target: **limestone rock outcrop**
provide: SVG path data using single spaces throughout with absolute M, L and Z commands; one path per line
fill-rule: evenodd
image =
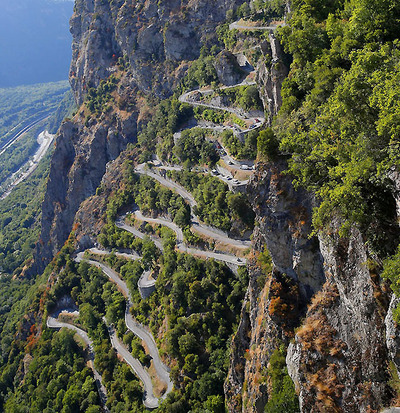
M 235 56 L 231 52 L 224 50 L 216 56 L 215 64 L 214 64 L 220 83 L 229 86 L 234 85 L 238 83 L 246 76 L 246 72 L 243 71 L 238 62 Z

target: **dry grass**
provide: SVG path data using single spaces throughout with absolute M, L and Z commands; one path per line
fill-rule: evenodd
M 306 356 L 309 361 L 305 367 L 306 387 L 309 394 L 310 403 L 314 403 L 315 407 L 313 411 L 334 413 L 342 411 L 340 404 L 344 387 L 337 375 L 336 371 L 339 366 L 334 361 L 344 357 L 343 351 L 347 348 L 346 343 L 339 339 L 337 332 L 330 324 L 326 314 L 326 309 L 332 307 L 338 298 L 338 292 L 336 287 L 327 282 L 322 290 L 315 295 L 309 308 L 308 315 L 304 323 L 299 329 L 296 334 Z M 311 356 L 314 352 L 315 356 Z
M 214 250 L 229 253 L 239 257 L 246 257 L 246 252 L 250 249 L 246 246 L 238 247 L 235 247 L 226 243 L 219 241 L 215 240 L 213 237 L 209 237 L 197 231 L 195 227 L 191 226 L 193 227 L 190 228 L 192 232 L 199 236 L 205 244 L 212 244 L 214 241 Z
M 234 178 L 240 180 L 238 181 L 243 181 L 249 179 L 253 172 L 252 170 L 238 170 L 225 163 L 222 159 L 220 159 L 219 163 L 221 167 L 228 170 L 231 173 Z
M 152 360 L 149 369 L 148 367 L 148 372 L 151 378 L 152 383 L 153 385 L 154 393 L 155 397 L 159 398 L 160 397 L 166 392 L 167 388 L 167 387 L 166 383 L 165 383 L 159 379 L 155 368 Z

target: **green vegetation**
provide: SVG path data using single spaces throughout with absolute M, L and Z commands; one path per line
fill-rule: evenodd
M 6 402 L 4 412 L 9 413 L 32 411 L 43 412 L 61 412 L 65 413 L 80 412 L 101 412 L 98 393 L 91 371 L 86 365 L 82 349 L 75 341 L 73 332 L 64 330 L 56 334 L 47 330 L 41 336 L 33 352 L 31 361 L 23 383 L 18 389 Z M 29 406 L 29 411 L 25 408 Z
M 78 264 L 72 261 L 69 254 L 73 251 L 72 245 L 67 245 L 57 257 L 54 270 L 60 272 L 57 282 L 48 294 L 46 301 L 46 309 L 50 313 L 59 299 L 64 296 L 71 296 L 78 306 L 80 311 L 79 322 L 88 333 L 94 343 L 95 359 L 95 366 L 99 371 L 109 394 L 108 402 L 107 404 L 112 413 L 122 411 L 142 412 L 144 408 L 142 404 L 142 391 L 139 383 L 132 371 L 127 365 L 119 362 L 114 351 L 111 346 L 107 329 L 102 320 L 103 315 L 110 322 L 115 324 L 118 335 L 129 345 L 129 339 L 125 338 L 126 326 L 123 328 L 125 305 L 125 298 L 100 270 L 84 262 Z M 72 409 L 67 412 L 81 411 Z M 71 371 L 77 370 L 74 365 Z M 47 385 L 52 386 L 52 380 Z M 89 408 L 90 404 L 85 407 Z
M 190 105 L 179 102 L 177 98 L 173 97 L 163 101 L 158 106 L 155 114 L 142 132 L 138 135 L 138 140 L 143 152 L 140 161 L 150 160 L 151 156 L 156 151 L 160 158 L 165 160 L 169 160 L 171 156 L 174 144 L 173 134 L 179 127 L 182 124 L 193 116 L 193 110 Z
M 68 81 L 58 82 L 25 86 L 21 86 L 14 88 L 8 88 L 0 89 L 0 147 L 25 126 L 56 111 L 61 101 L 70 89 Z
M 189 70 L 187 75 L 184 80 L 182 85 L 185 90 L 192 90 L 198 87 L 207 86 L 214 82 L 218 82 L 218 77 L 214 65 L 214 56 L 218 50 L 217 48 L 213 48 L 210 53 L 206 49 L 202 49 L 201 57 L 195 61 L 194 61 Z
M 254 0 L 253 5 L 256 11 L 256 18 L 260 17 L 264 20 L 271 18 L 283 18 L 285 12 L 286 4 L 285 0 Z
M 189 255 L 176 253 L 175 244 L 173 237 L 169 240 L 165 240 L 163 254 L 160 258 L 156 290 L 146 301 L 140 300 L 137 292 L 134 298 L 133 315 L 142 323 L 149 323 L 155 336 L 168 319 L 168 330 L 162 344 L 167 354 L 177 360 L 177 364 L 170 373 L 176 390 L 169 395 L 159 410 L 163 412 L 178 411 L 202 411 L 210 406 L 215 406 L 213 412 L 224 412 L 223 393 L 223 383 L 227 374 L 230 337 L 238 320 L 241 304 L 247 284 L 247 275 L 245 269 L 240 269 L 239 275 L 232 274 L 226 266 L 218 262 L 198 260 Z
M 181 137 L 177 142 L 174 149 L 176 155 L 184 165 L 189 167 L 198 164 L 202 165 L 206 164 L 210 166 L 214 165 L 219 159 L 218 154 L 213 144 L 207 140 L 207 130 L 196 128 L 194 129 L 186 130 L 182 132 Z
M 234 194 L 230 192 L 227 186 L 217 178 L 206 175 L 200 175 L 196 173 L 187 171 L 180 172 L 176 171 L 168 171 L 169 176 L 175 181 L 179 182 L 183 186 L 192 193 L 197 203 L 195 209 L 195 213 L 203 221 L 208 224 L 226 231 L 230 231 L 234 222 L 237 221 L 241 222 L 243 229 L 249 229 L 253 228 L 254 222 L 254 213 L 250 207 L 246 197 L 242 194 Z
M 118 80 L 112 73 L 107 80 L 101 80 L 100 84 L 97 89 L 93 88 L 89 88 L 86 103 L 86 105 L 89 111 L 97 117 L 99 117 L 103 113 L 105 113 L 111 110 L 111 106 L 108 105 L 112 100 L 111 93 L 115 90 Z
M 113 223 L 119 212 L 122 208 L 131 205 L 135 203 L 144 214 L 158 213 L 158 215 L 167 214 L 171 217 L 176 224 L 182 227 L 188 225 L 190 218 L 190 208 L 181 197 L 170 190 L 162 186 L 157 182 L 151 178 L 144 176 L 139 177 L 134 172 L 134 168 L 132 163 L 127 161 L 124 165 L 124 181 L 126 185 L 124 189 L 119 191 L 110 201 L 107 208 L 107 213 L 108 223 Z
M 49 119 L 47 128 L 50 133 L 56 134 L 61 124 L 65 118 L 70 118 L 74 113 L 76 106 L 72 90 L 65 93 L 63 98 L 60 103 L 54 115 Z
M 257 87 L 253 85 L 247 86 L 241 86 L 233 88 L 221 89 L 218 91 L 218 95 L 228 98 L 231 106 L 238 107 L 243 109 L 247 111 L 252 110 L 263 110 L 263 105 Z
M 283 104 L 275 129 L 282 151 L 292 153 L 288 170 L 297 178 L 297 183 L 315 192 L 321 201 L 314 215 L 314 225 L 316 229 L 328 228 L 333 214 L 341 215 L 343 222 L 342 233 L 346 232 L 352 223 L 359 223 L 372 242 L 375 248 L 390 251 L 394 248 L 380 237 L 390 229 L 377 230 L 377 226 L 387 223 L 392 226 L 395 213 L 387 172 L 390 167 L 398 164 L 400 157 L 398 134 L 399 122 L 397 117 L 399 89 L 399 55 L 398 47 L 400 7 L 396 1 L 332 1 L 323 5 L 316 1 L 295 1 L 291 25 L 280 29 L 281 37 L 286 49 L 293 57 L 291 71 L 283 87 Z
M 288 373 L 286 365 L 286 349 L 281 348 L 275 350 L 269 361 L 269 366 L 267 370 L 267 374 L 272 386 L 272 391 L 264 410 L 265 413 L 279 413 L 283 412 L 290 413 L 300 413 L 298 398 L 295 391 L 294 385 Z
M 41 321 L 37 316 L 42 304 L 42 298 L 50 272 L 47 271 L 34 282 L 31 280 L 12 280 L 8 277 L 2 276 L 0 283 L 0 306 L 1 310 L 0 324 L 1 346 L 0 369 L 1 373 L 0 378 L 0 410 L 4 411 L 4 401 L 22 379 L 21 374 L 20 366 L 23 361 L 25 354 L 30 352 L 36 340 L 37 327 Z M 18 407 L 29 405 L 25 400 L 24 404 Z M 10 411 L 21 411 L 15 409 Z M 26 318 L 22 317 L 27 314 Z
M 274 160 L 277 156 L 279 152 L 279 142 L 271 128 L 267 128 L 267 129 L 260 132 L 257 138 L 257 151 L 261 158 L 265 158 L 270 160 Z
M 217 110 L 204 107 L 195 107 L 194 110 L 194 115 L 197 120 L 203 120 L 211 122 L 215 124 L 222 124 L 228 119 L 230 115 L 229 112 L 228 112 L 221 110 Z
M 257 154 L 257 132 L 253 131 L 246 134 L 245 141 L 244 144 L 235 136 L 231 130 L 225 130 L 221 136 L 224 147 L 228 149 L 230 155 L 237 159 L 255 159 Z
M 179 407 L 181 411 L 199 411 L 211 408 L 216 412 L 224 412 L 223 385 L 227 373 L 230 338 L 238 323 L 242 301 L 248 280 L 246 270 L 241 268 L 236 276 L 225 265 L 212 261 L 202 261 L 188 255 L 177 253 L 175 249 L 175 239 L 171 231 L 164 231 L 164 253 L 161 257 L 155 250 L 152 257 L 158 276 L 155 293 L 147 300 L 141 300 L 137 287 L 137 281 L 145 266 L 141 261 L 130 262 L 112 255 L 104 259 L 126 279 L 133 296 L 133 314 L 140 322 L 149 324 L 155 334 L 167 324 L 167 333 L 160 344 L 177 362 L 171 373 L 176 390 L 168 396 L 159 411 L 169 412 Z M 114 285 L 98 269 L 83 262 L 79 264 L 71 260 L 70 254 L 74 251 L 72 236 L 69 241 L 47 269 L 40 282 L 50 281 L 52 288 L 42 295 L 43 290 L 35 287 L 36 297 L 29 296 L 32 314 L 45 314 L 51 312 L 61 297 L 70 296 L 80 308 L 79 323 L 94 341 L 95 363 L 109 394 L 107 406 L 112 413 L 123 411 L 144 412 L 141 387 L 128 366 L 119 363 L 108 339 L 108 333 L 102 321 L 103 316 L 115 324 L 117 333 L 135 356 L 148 366 L 149 359 L 140 343 L 126 329 L 124 322 L 125 300 Z M 4 412 L 24 411 L 18 403 L 22 400 L 24 406 L 47 412 L 99 412 L 99 400 L 90 370 L 86 368 L 82 351 L 68 331 L 57 333 L 47 329 L 38 337 L 35 324 L 31 324 L 27 348 L 33 358 L 23 383 L 13 382 L 16 370 L 25 352 L 18 351 L 8 360 L 0 381 L 0 388 L 8 394 Z M 19 349 L 25 348 L 24 339 L 19 338 Z
M 4 200 L 0 202 L 0 270 L 10 274 L 22 265 L 25 260 L 31 256 L 34 245 L 38 238 L 40 230 L 40 210 L 45 190 L 45 180 L 48 174 L 49 160 L 49 156 L 46 156 L 33 175 L 16 187 L 10 195 Z
M 396 295 L 396 296 L 400 296 L 400 244 L 396 253 L 392 257 L 388 258 L 384 261 L 384 268 L 382 273 L 382 277 L 389 280 L 392 284 L 390 286 L 392 290 Z M 396 323 L 400 323 L 400 305 L 394 310 L 393 315 Z
M 227 50 L 233 50 L 238 40 L 239 35 L 239 31 L 235 29 L 236 30 L 230 30 L 229 28 L 229 24 L 227 23 L 221 25 L 217 27 L 217 32 L 219 41 L 223 44 Z M 228 18 L 228 19 L 233 21 L 235 17 L 233 13 L 232 12 Z

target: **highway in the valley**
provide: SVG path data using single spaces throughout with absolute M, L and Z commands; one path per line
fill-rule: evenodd
M 17 142 L 25 133 L 29 131 L 39 123 L 49 118 L 49 114 L 45 116 L 40 118 L 39 119 L 32 122 L 28 125 L 24 127 L 13 136 L 5 143 L 1 146 L 0 147 L 0 155 L 2 155 L 6 150 Z
M 28 160 L 22 167 L 8 178 L 11 182 L 7 186 L 6 191 L 0 196 L 0 200 L 3 200 L 9 196 L 15 187 L 29 177 L 38 167 L 40 162 L 46 154 L 50 146 L 54 139 L 54 135 L 50 134 L 46 131 L 45 131 L 38 135 L 38 139 L 39 147 L 33 156 L 32 160 Z M 28 164 L 28 170 L 26 168 Z

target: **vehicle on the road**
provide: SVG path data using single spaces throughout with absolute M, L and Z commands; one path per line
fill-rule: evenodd
M 228 165 L 233 165 L 234 164 L 230 159 L 228 162 Z
M 251 168 L 249 166 L 244 164 L 245 165 L 242 165 L 241 164 L 240 169 L 244 170 L 248 170 Z

